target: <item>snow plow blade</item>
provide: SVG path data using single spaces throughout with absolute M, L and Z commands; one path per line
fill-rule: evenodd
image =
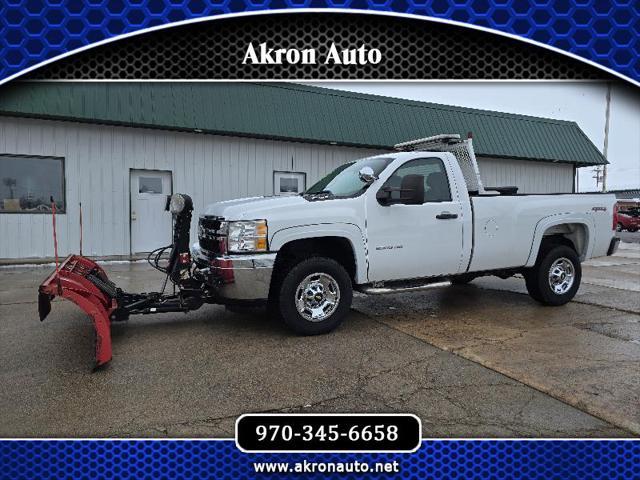
M 51 309 L 51 300 L 57 296 L 68 299 L 76 304 L 91 318 L 95 333 L 95 365 L 96 369 L 108 363 L 112 357 L 110 326 L 110 315 L 117 307 L 117 296 L 118 290 L 113 283 L 109 281 L 103 269 L 93 261 L 78 255 L 70 255 L 62 263 L 40 286 L 38 302 L 40 321 L 45 320 Z

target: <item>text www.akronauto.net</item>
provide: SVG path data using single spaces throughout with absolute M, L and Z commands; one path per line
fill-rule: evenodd
M 312 462 L 305 460 L 301 462 L 254 462 L 253 465 L 255 473 L 398 473 L 400 470 L 398 461 L 388 462 L 368 463 L 355 461 L 351 462 L 342 462 L 338 463 L 330 462 Z

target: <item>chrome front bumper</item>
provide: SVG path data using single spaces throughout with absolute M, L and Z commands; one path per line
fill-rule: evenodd
M 242 300 L 251 301 L 266 300 L 268 297 L 272 273 L 276 257 L 276 253 L 237 255 L 222 255 L 214 257 L 209 257 L 202 251 L 198 243 L 191 245 L 191 254 L 193 259 L 200 268 L 207 268 L 211 276 L 217 279 L 216 291 L 221 300 Z

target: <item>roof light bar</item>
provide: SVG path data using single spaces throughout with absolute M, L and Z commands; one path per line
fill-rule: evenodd
M 399 150 L 416 150 L 420 147 L 431 144 L 446 143 L 460 141 L 461 137 L 459 134 L 441 134 L 437 135 L 423 138 L 400 143 L 394 145 L 394 149 Z

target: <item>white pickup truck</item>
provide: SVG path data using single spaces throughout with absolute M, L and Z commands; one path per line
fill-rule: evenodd
M 530 297 L 545 305 L 561 305 L 571 300 L 580 286 L 582 262 L 590 258 L 612 254 L 618 246 L 613 222 L 614 196 L 602 194 L 517 194 L 516 187 L 485 188 L 480 178 L 471 139 L 462 139 L 457 135 L 440 135 L 396 145 L 398 151 L 368 158 L 341 166 L 299 196 L 250 198 L 221 202 L 208 206 L 199 219 L 198 240 L 190 250 L 197 267 L 220 279 L 216 295 L 221 303 L 267 301 L 270 308 L 299 334 L 327 333 L 341 323 L 351 306 L 353 289 L 369 294 L 409 291 L 470 282 L 478 276 L 493 275 L 503 278 L 523 274 Z

